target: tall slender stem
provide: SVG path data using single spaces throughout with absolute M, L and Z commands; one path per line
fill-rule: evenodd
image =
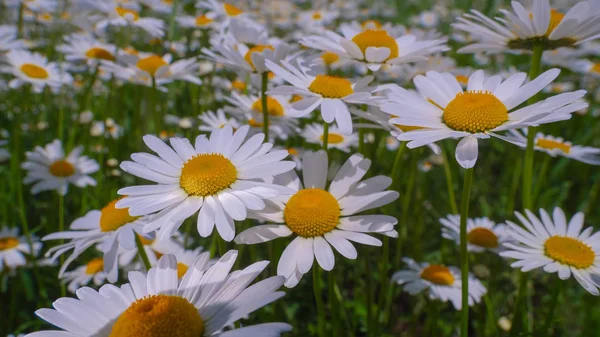
M 527 143 L 524 162 L 523 173 L 523 184 L 522 197 L 523 209 L 531 209 L 533 205 L 532 185 L 534 157 L 534 141 L 537 127 L 529 127 L 528 132 Z M 519 276 L 519 285 L 513 318 L 513 327 L 510 335 L 515 336 L 519 334 L 523 325 L 524 318 L 521 312 L 528 281 L 526 274 L 522 273 Z M 529 75 L 530 81 L 538 77 L 541 72 L 541 60 L 543 52 L 543 46 L 538 44 L 534 46 Z M 535 104 L 539 99 L 539 95 L 535 95 L 529 99 L 528 104 Z
M 268 86 L 268 72 L 264 72 L 261 76 L 261 102 L 263 118 L 263 132 L 265 135 L 265 142 L 269 142 L 269 113 L 268 108 L 267 97 L 266 93 Z
M 442 154 L 444 162 L 444 168 L 447 187 L 448 195 L 449 202 L 451 210 L 453 214 L 458 214 L 458 209 L 457 204 L 455 198 L 453 181 L 452 174 L 446 151 L 442 150 Z
M 317 306 L 318 337 L 325 337 L 324 328 L 324 321 L 325 317 L 324 308 L 321 291 L 321 284 L 320 267 L 316 264 L 313 268 L 313 288 L 316 306 Z
M 337 337 L 342 329 L 340 329 L 339 324 L 340 320 L 339 319 L 339 304 L 335 295 L 335 273 L 333 270 L 328 273 L 328 293 L 329 301 L 331 316 L 331 327 L 332 325 L 331 337 Z
M 554 316 L 559 299 L 560 293 L 562 289 L 563 282 L 560 278 L 556 277 L 556 281 L 552 290 L 552 297 L 546 318 L 544 324 L 543 328 L 540 330 L 540 334 L 546 336 L 550 336 L 552 325 L 554 320 Z
M 323 134 L 322 138 L 323 146 L 323 150 L 328 151 L 328 146 L 329 124 L 325 122 L 323 124 Z
M 467 221 L 469 210 L 469 204 L 473 175 L 473 167 L 465 171 L 461 203 L 460 226 L 460 254 L 462 299 L 461 320 L 461 337 L 468 337 L 468 329 L 469 305 L 468 301 L 469 297 L 468 292 L 468 277 L 469 269 L 468 265 L 467 238 Z
M 154 132 L 159 135 L 162 122 L 162 121 L 159 115 L 156 110 L 156 96 L 157 94 L 156 81 L 154 77 L 152 77 L 152 82 L 151 93 L 148 101 L 150 114 L 154 120 L 155 127 L 154 128 Z
M 147 272 L 151 269 L 151 265 L 147 255 L 144 248 L 143 243 L 142 243 L 139 235 L 135 235 L 135 240 L 138 251 L 138 254 Z
M 396 151 L 396 155 L 394 161 L 390 175 L 393 181 L 392 182 L 392 186 L 397 186 L 397 178 L 400 166 L 401 161 L 404 151 L 405 151 L 407 142 L 400 142 L 399 146 Z

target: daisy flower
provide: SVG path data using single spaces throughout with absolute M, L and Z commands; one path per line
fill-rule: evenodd
M 57 64 L 53 62 L 48 62 L 47 58 L 37 53 L 33 53 L 23 50 L 11 50 L 3 56 L 4 65 L 0 65 L 0 73 L 9 73 L 16 77 L 10 84 L 13 89 L 27 83 L 31 84 L 36 92 L 41 92 L 44 87 L 49 86 L 54 88 L 58 88 L 67 82 L 67 78 L 65 74 L 61 74 L 60 70 Z
M 334 53 L 344 58 L 351 59 L 366 64 L 371 71 L 378 71 L 384 64 L 395 65 L 425 59 L 425 56 L 444 51 L 450 49 L 445 45 L 447 38 L 420 41 L 413 35 L 396 36 L 392 33 L 384 29 L 376 29 L 362 30 L 347 26 L 342 32 L 343 36 L 331 31 L 326 31 L 320 36 L 311 36 L 300 39 L 300 43 L 305 46 L 322 51 Z
M 230 251 L 212 266 L 208 266 L 209 258 L 208 253 L 201 254 L 179 282 L 177 275 L 177 259 L 172 255 L 167 255 L 161 258 L 157 267 L 153 268 L 145 275 L 137 271 L 129 272 L 129 283 L 119 287 L 105 285 L 98 291 L 85 287 L 76 291 L 77 299 L 62 298 L 54 302 L 54 309 L 41 309 L 35 312 L 40 318 L 62 329 L 40 331 L 29 334 L 25 337 L 47 337 L 60 335 L 101 337 L 158 335 L 188 337 L 205 336 L 236 337 L 253 335 L 267 337 L 277 337 L 283 332 L 290 331 L 292 326 L 282 323 L 269 323 L 228 330 L 225 328 L 248 314 L 282 297 L 285 293 L 276 291 L 284 281 L 282 277 L 275 276 L 248 286 L 268 265 L 267 261 L 258 262 L 240 271 L 230 272 L 237 257 L 237 251 Z
M 346 153 L 350 152 L 351 148 L 356 148 L 358 145 L 358 136 L 356 132 L 349 135 L 342 134 L 338 128 L 333 126 L 328 129 L 328 149 L 336 148 Z M 303 138 L 308 142 L 322 146 L 324 138 L 324 128 L 322 124 L 316 123 L 311 123 L 313 124 L 306 125 L 302 133 Z
M 231 92 L 230 96 L 225 96 L 224 99 L 234 107 L 226 107 L 224 111 L 242 114 L 250 112 L 258 116 L 262 116 L 263 112 L 261 99 L 262 98 L 256 95 L 245 95 L 235 92 Z M 271 118 L 283 118 L 288 116 L 292 111 L 291 104 L 286 97 L 274 95 L 272 96 L 267 96 L 267 107 L 268 113 Z
M 58 3 L 54 0 L 6 0 L 5 3 L 9 8 L 16 8 L 22 5 L 27 9 L 31 11 L 38 12 L 53 12 L 58 8 Z
M 127 7 L 114 0 L 104 0 L 100 1 L 94 0 L 87 0 L 87 3 L 104 14 L 104 18 L 97 22 L 95 26 L 97 30 L 103 31 L 109 26 L 114 26 L 123 27 L 130 26 L 137 27 L 145 31 L 153 37 L 162 37 L 164 34 L 164 22 L 160 19 L 149 17 L 142 17 L 138 9 L 139 6 L 133 7 Z
M 568 158 L 592 165 L 600 165 L 600 148 L 575 145 L 559 137 L 555 137 L 541 133 L 537 133 L 534 140 L 534 149 L 548 154 L 553 157 L 559 156 Z M 527 139 L 527 133 L 526 129 L 523 129 L 523 134 L 516 130 L 511 130 L 511 136 L 514 136 L 514 142 L 522 147 L 526 147 Z
M 296 191 L 291 195 L 285 195 L 272 199 L 264 210 L 252 213 L 255 218 L 275 223 L 251 227 L 238 235 L 235 242 L 241 244 L 254 244 L 266 242 L 280 237 L 297 236 L 285 249 L 279 260 L 277 274 L 286 277 L 286 287 L 293 287 L 300 281 L 301 277 L 311 269 L 314 259 L 324 270 L 331 271 L 335 263 L 332 246 L 343 256 L 349 259 L 355 259 L 358 253 L 350 241 L 375 246 L 382 246 L 381 241 L 364 233 L 377 233 L 393 237 L 398 236 L 394 228 L 397 222 L 396 218 L 384 215 L 357 215 L 358 213 L 383 206 L 397 199 L 398 192 L 385 190 L 391 183 L 391 178 L 383 176 L 377 176 L 361 181 L 371 165 L 371 161 L 358 154 L 352 155 L 337 172 L 327 190 L 328 164 L 327 152 L 321 150 L 317 152 L 306 152 L 303 158 L 303 184 L 294 171 L 275 180 Z
M 400 134 L 397 138 L 402 141 L 409 141 L 408 147 L 413 148 L 433 143 L 448 138 L 461 139 L 456 149 L 455 158 L 463 168 L 471 168 L 475 165 L 478 155 L 478 140 L 493 137 L 508 140 L 497 132 L 549 123 L 570 118 L 572 113 L 588 105 L 576 101 L 585 95 L 584 90 L 560 94 L 530 105 L 515 109 L 528 99 L 538 93 L 558 76 L 560 70 L 552 69 L 542 74 L 535 79 L 523 85 L 527 75 L 523 73 L 517 73 L 504 80 L 498 75 L 486 77 L 481 69 L 475 72 L 469 77 L 467 88 L 463 90 L 456 78 L 448 73 L 428 72 L 426 76 L 418 76 L 413 80 L 419 95 L 397 86 L 389 88 L 387 102 L 381 105 L 381 110 L 396 117 L 389 121 L 394 124 L 417 127 L 418 129 Z
M 118 199 L 109 202 L 103 209 L 90 211 L 71 223 L 69 231 L 53 233 L 45 236 L 41 240 L 69 239 L 69 242 L 51 248 L 46 254 L 54 260 L 69 250 L 73 250 L 71 254 L 65 261 L 59 271 L 59 277 L 63 276 L 69 265 L 80 255 L 91 246 L 98 245 L 104 256 L 103 268 L 108 280 L 112 283 L 116 282 L 118 277 L 118 256 L 119 248 L 130 250 L 136 249 L 135 235 L 142 232 L 142 227 L 148 221 L 138 216 L 131 216 L 127 209 L 118 209 L 114 207 Z
M 21 40 L 17 38 L 17 29 L 15 26 L 5 25 L 0 25 L 0 53 L 5 54 L 3 53 L 7 52 L 11 50 L 22 49 L 27 49 L 27 45 L 26 45 L 25 41 Z
M 198 130 L 206 132 L 211 132 L 215 130 L 220 129 L 228 125 L 232 127 L 233 130 L 237 130 L 240 126 L 240 123 L 236 119 L 226 116 L 226 115 L 223 109 L 217 109 L 217 111 L 213 112 L 209 110 L 198 116 L 198 117 L 202 122 L 202 124 L 198 126 Z
M 499 255 L 518 260 L 510 265 L 525 272 L 542 267 L 545 272 L 550 273 L 557 272 L 560 279 L 565 280 L 573 276 L 585 290 L 594 295 L 599 295 L 598 277 L 600 277 L 600 231 L 592 235 L 593 228 L 589 227 L 583 230 L 584 214 L 580 212 L 575 214 L 568 222 L 563 211 L 557 207 L 552 214 L 552 218 L 545 210 L 540 209 L 541 221 L 535 214 L 528 210 L 524 211 L 527 217 L 515 211 L 515 214 L 524 227 L 507 220 L 507 232 L 517 243 L 505 243 L 507 250 Z
M 171 137 L 169 146 L 155 136 L 147 135 L 143 138 L 146 145 L 158 154 L 138 153 L 132 155 L 133 162 L 129 161 L 122 162 L 120 166 L 124 171 L 157 184 L 134 186 L 121 189 L 117 193 L 127 196 L 117 203 L 117 207 L 129 207 L 129 212 L 133 217 L 158 212 L 144 228 L 145 232 L 157 231 L 158 239 L 168 238 L 178 229 L 186 218 L 198 213 L 197 228 L 201 237 L 208 237 L 216 226 L 220 236 L 227 241 L 231 241 L 235 235 L 235 222 L 246 219 L 248 210 L 261 210 L 264 206 L 264 199 L 276 197 L 280 193 L 290 193 L 289 189 L 268 183 L 260 182 L 294 169 L 295 164 L 290 161 L 282 161 L 288 154 L 286 150 L 271 151 L 272 144 L 268 143 L 263 144 L 264 134 L 257 134 L 244 141 L 249 130 L 247 126 L 242 127 L 233 134 L 230 126 L 211 132 L 210 139 L 203 135 L 198 136 L 193 146 L 188 139 Z
M 402 286 L 409 294 L 414 295 L 426 290 L 428 291 L 428 297 L 433 300 L 440 300 L 444 302 L 450 301 L 457 310 L 461 310 L 462 304 L 462 299 L 461 272 L 459 268 L 439 264 L 419 263 L 410 258 L 404 258 L 403 261 L 407 264 L 408 268 L 397 272 L 392 275 L 392 281 Z M 469 273 L 468 287 L 469 293 L 469 307 L 480 302 L 482 297 L 487 293 L 487 289 L 483 285 L 476 277 Z
M 19 229 L 15 227 L 11 229 L 5 226 L 0 229 L 0 272 L 4 271 L 5 268 L 12 269 L 21 266 L 25 266 L 27 262 L 26 258 L 24 254 L 36 256 L 41 248 L 42 244 L 34 237 L 30 237 L 31 241 L 31 246 L 25 236 L 19 236 Z
M 169 254 L 176 254 L 184 249 L 179 233 L 175 233 L 172 238 L 161 240 L 157 240 L 154 233 L 144 235 L 136 234 L 138 237 L 147 256 L 151 266 L 155 266 L 161 256 Z M 137 260 L 139 252 L 136 245 L 136 248 L 131 250 L 126 250 L 122 249 L 119 253 L 119 265 L 121 266 L 126 270 L 138 270 L 143 267 L 142 261 Z
M 323 31 L 325 27 L 335 21 L 339 15 L 339 12 L 334 10 L 320 9 L 313 9 L 300 12 L 296 20 L 298 25 L 302 28 L 304 32 L 315 32 L 315 33 Z
M 8 141 L 6 140 L 0 140 L 0 163 L 1 163 L 7 160 L 11 157 L 10 151 L 4 146 L 8 144 Z
M 98 41 L 93 37 L 89 35 L 75 34 L 65 36 L 65 44 L 57 46 L 57 50 L 63 53 L 67 61 L 74 62 L 84 62 L 91 66 L 95 66 L 99 64 L 100 60 L 115 61 L 117 48 L 116 46 Z
M 35 183 L 32 187 L 31 194 L 36 194 L 42 191 L 51 190 L 55 190 L 62 195 L 66 195 L 69 184 L 73 184 L 78 187 L 95 186 L 97 182 L 89 175 L 99 170 L 99 164 L 94 160 L 82 155 L 83 147 L 79 146 L 75 148 L 66 156 L 64 152 L 61 141 L 57 139 L 43 148 L 38 146 L 31 152 L 26 152 L 26 161 L 20 166 L 28 172 L 24 180 L 25 184 Z
M 473 43 L 458 50 L 459 53 L 487 52 L 503 52 L 507 50 L 531 50 L 536 45 L 542 45 L 545 50 L 577 45 L 584 42 L 596 39 L 600 36 L 600 25 L 596 22 L 600 11 L 600 3 L 596 1 L 582 1 L 574 5 L 565 14 L 550 7 L 549 0 L 534 0 L 531 9 L 526 9 L 520 2 L 512 1 L 512 11 L 506 10 L 500 10 L 504 17 L 493 20 L 478 11 L 473 9 L 458 19 L 458 23 L 453 24 L 454 28 L 469 34 L 472 36 Z
M 94 258 L 85 265 L 78 267 L 72 271 L 63 273 L 62 282 L 67 284 L 67 288 L 71 293 L 75 293 L 80 288 L 88 284 L 93 281 L 95 286 L 100 286 L 106 282 L 107 275 L 104 271 L 104 258 Z
M 286 61 L 282 61 L 283 67 L 266 60 L 267 67 L 277 75 L 292 85 L 282 85 L 268 91 L 267 95 L 298 95 L 304 98 L 292 104 L 292 110 L 289 115 L 293 117 L 303 117 L 320 107 L 322 119 L 327 123 L 331 123 L 335 120 L 342 133 L 349 136 L 352 132 L 352 118 L 347 103 L 356 104 L 375 104 L 375 100 L 371 100 L 371 95 L 367 86 L 373 79 L 372 75 L 365 77 L 353 83 L 348 79 L 321 74 L 314 76 L 309 74 L 311 69 L 303 66 L 300 61 L 297 67 Z
M 467 250 L 473 252 L 483 252 L 487 250 L 497 253 L 503 250 L 503 243 L 512 241 L 511 237 L 506 232 L 505 225 L 501 224 L 496 224 L 486 216 L 479 218 L 467 218 Z M 452 240 L 458 245 L 460 244 L 460 215 L 447 215 L 447 217 L 439 219 L 442 225 L 442 236 L 447 239 Z
M 176 20 L 181 27 L 185 28 L 208 29 L 214 29 L 218 27 L 216 27 L 217 21 L 215 21 L 215 16 L 211 13 L 201 14 L 194 16 L 187 16 L 185 15 L 176 17 Z
M 226 27 L 229 23 L 231 19 L 246 16 L 243 10 L 236 6 L 228 2 L 221 2 L 217 0 L 200 0 L 202 1 L 197 1 L 196 6 L 198 8 L 205 9 L 215 14 L 222 25 Z

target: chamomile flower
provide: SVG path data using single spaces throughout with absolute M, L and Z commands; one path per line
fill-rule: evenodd
M 137 27 L 145 31 L 153 37 L 162 37 L 164 34 L 164 22 L 160 19 L 149 17 L 141 17 L 138 7 L 128 6 L 121 4 L 116 0 L 105 0 L 95 1 L 87 0 L 87 3 L 91 5 L 98 10 L 102 12 L 104 16 L 101 20 L 97 22 L 95 26 L 97 30 L 103 30 L 110 26 L 124 27 L 129 26 Z
M 184 249 L 183 245 L 180 241 L 179 233 L 175 233 L 172 238 L 157 241 L 155 233 L 141 235 L 136 233 L 147 256 L 151 266 L 155 266 L 161 256 L 169 254 L 175 254 Z M 128 250 L 122 249 L 119 253 L 119 264 L 125 271 L 138 270 L 143 267 L 142 261 L 138 259 L 139 254 L 137 245 L 136 248 L 132 250 Z
M 263 111 L 261 97 L 254 95 L 244 95 L 236 92 L 232 92 L 230 97 L 227 96 L 223 98 L 234 107 L 227 107 L 223 110 L 233 113 L 237 113 L 241 115 L 250 112 L 254 115 L 259 116 L 263 116 Z M 282 118 L 288 117 L 292 111 L 291 102 L 283 96 L 271 95 L 273 96 L 267 96 L 267 107 L 268 113 L 271 119 Z
M 564 140 L 563 138 L 546 135 L 542 133 L 537 133 L 534 140 L 534 149 L 548 154 L 553 157 L 559 156 L 568 158 L 592 165 L 600 165 L 600 148 L 574 145 L 569 141 Z M 523 147 L 526 147 L 527 141 L 527 131 L 523 128 L 523 135 L 517 130 L 511 130 L 511 136 L 515 136 L 513 142 Z
M 448 73 L 428 72 L 426 76 L 418 76 L 413 80 L 419 94 L 397 87 L 388 87 L 388 101 L 380 106 L 383 111 L 395 117 L 389 121 L 394 124 L 417 127 L 417 129 L 400 134 L 397 138 L 402 141 L 409 141 L 408 147 L 413 148 L 433 143 L 448 138 L 461 139 L 456 149 L 456 159 L 463 168 L 470 168 L 475 165 L 478 155 L 478 140 L 493 137 L 508 140 L 497 132 L 549 123 L 570 118 L 572 113 L 588 105 L 576 101 L 586 93 L 582 90 L 556 95 L 534 104 L 514 110 L 528 99 L 539 92 L 556 78 L 560 71 L 555 68 L 542 74 L 535 79 L 523 85 L 527 75 L 523 73 L 517 73 L 503 81 L 499 75 L 491 76 L 486 78 L 482 70 L 475 71 L 469 78 L 467 88 L 463 90 L 456 78 Z
M 0 229 L 0 273 L 6 269 L 13 269 L 27 264 L 26 255 L 36 256 L 41 248 L 41 243 L 34 237 L 30 237 L 31 245 L 25 236 L 19 236 L 19 230 L 17 227 L 11 228 L 5 226 Z
M 7 73 L 12 74 L 15 78 L 9 85 L 14 88 L 22 86 L 24 84 L 31 84 L 36 92 L 41 92 L 43 88 L 47 86 L 57 88 L 66 83 L 68 79 L 66 75 L 61 73 L 57 64 L 53 62 L 48 62 L 47 58 L 37 53 L 33 53 L 23 50 L 11 50 L 3 56 L 5 65 L 0 65 L 0 73 Z
M 223 26 L 227 26 L 232 18 L 237 18 L 246 16 L 246 14 L 242 9 L 231 3 L 227 2 L 223 2 L 216 0 L 201 0 L 196 3 L 196 7 L 199 8 L 205 9 L 215 14 Z
M 392 275 L 392 281 L 403 286 L 403 290 L 407 291 L 409 294 L 414 295 L 426 290 L 430 299 L 435 300 L 439 300 L 445 302 L 450 301 L 457 310 L 461 310 L 462 304 L 462 297 L 461 272 L 458 268 L 439 264 L 419 263 L 410 258 L 404 258 L 403 260 L 407 265 L 408 269 L 402 270 L 397 272 Z M 480 302 L 482 297 L 487 293 L 487 290 L 479 280 L 469 272 L 468 287 L 469 307 Z
M 65 272 L 62 278 L 62 282 L 67 284 L 67 288 L 71 293 L 75 293 L 80 287 L 88 285 L 91 281 L 96 286 L 100 286 L 106 282 L 107 275 L 104 271 L 104 258 L 94 258 L 82 266 L 78 267 L 72 271 Z
M 550 7 L 549 0 L 534 0 L 532 8 L 526 9 L 519 1 L 512 1 L 512 11 L 506 10 L 500 10 L 504 17 L 493 20 L 473 8 L 470 13 L 463 14 L 453 26 L 456 29 L 470 34 L 475 43 L 459 49 L 458 53 L 488 52 L 486 53 L 502 52 L 509 50 L 531 50 L 536 45 L 542 45 L 545 50 L 577 45 L 584 42 L 596 39 L 600 36 L 600 25 L 596 22 L 600 11 L 600 7 L 598 1 L 582 1 L 574 5 L 565 14 Z
M 287 277 L 286 286 L 294 287 L 311 268 L 315 259 L 322 268 L 328 271 L 333 269 L 335 262 L 332 246 L 343 256 L 349 259 L 355 259 L 358 253 L 350 241 L 375 246 L 382 246 L 381 241 L 365 233 L 376 233 L 395 237 L 398 233 L 393 229 L 397 222 L 394 217 L 383 215 L 357 215 L 358 213 L 383 206 L 397 199 L 398 192 L 385 190 L 391 183 L 391 179 L 384 176 L 377 176 L 361 181 L 371 165 L 371 161 L 358 154 L 352 155 L 336 173 L 327 190 L 328 160 L 326 151 L 305 152 L 303 159 L 303 184 L 294 172 L 275 178 L 296 192 L 292 195 L 284 195 L 272 199 L 262 211 L 253 212 L 253 216 L 276 224 L 261 225 L 249 228 L 236 237 L 236 243 L 245 244 L 256 244 L 282 237 L 297 236 L 283 251 L 278 264 L 278 274 Z
M 384 29 L 375 29 L 369 30 L 355 29 L 349 28 L 342 31 L 343 36 L 331 31 L 327 31 L 320 36 L 311 36 L 300 39 L 300 43 L 308 47 L 319 50 L 334 53 L 344 58 L 351 59 L 366 64 L 371 71 L 378 71 L 384 64 L 394 65 L 421 60 L 426 56 L 447 50 L 449 49 L 445 44 L 447 40 L 445 38 L 430 40 L 418 40 L 414 35 L 395 36 Z
M 15 26 L 5 25 L 0 25 L 0 52 L 2 54 L 11 50 L 23 49 L 27 49 L 27 45 L 26 45 L 25 41 L 21 40 L 17 38 L 17 29 Z
M 88 186 L 96 186 L 96 181 L 89 175 L 99 170 L 99 166 L 96 161 L 85 156 L 80 156 L 83 151 L 83 147 L 79 146 L 74 149 L 66 156 L 60 140 L 54 140 L 52 143 L 48 144 L 43 148 L 38 146 L 31 152 L 26 152 L 26 161 L 20 166 L 27 171 L 27 175 L 24 179 L 25 184 L 34 183 L 31 191 L 33 195 L 43 191 L 50 190 L 55 190 L 62 195 L 66 195 L 70 183 L 81 188 Z
M 323 31 L 326 26 L 330 24 L 339 16 L 339 12 L 334 10 L 322 9 L 314 9 L 300 12 L 297 18 L 297 24 L 302 27 L 304 32 L 319 32 Z
M 91 66 L 95 66 L 99 64 L 100 60 L 115 61 L 117 56 L 116 54 L 117 48 L 116 46 L 98 41 L 93 37 L 88 35 L 74 34 L 65 37 L 65 44 L 57 46 L 57 50 L 63 53 L 67 61 L 74 62 L 84 62 Z
M 127 250 L 136 249 L 135 237 L 136 233 L 142 233 L 142 227 L 148 222 L 146 218 L 130 215 L 127 209 L 119 209 L 114 207 L 118 199 L 110 202 L 100 210 L 92 210 L 72 223 L 69 231 L 53 233 L 45 236 L 41 240 L 69 239 L 69 242 L 51 248 L 46 254 L 55 260 L 61 255 L 72 249 L 72 253 L 65 261 L 59 271 L 59 277 L 63 276 L 69 265 L 80 255 L 91 246 L 98 245 L 104 256 L 103 267 L 108 279 L 111 283 L 116 281 L 118 277 L 118 256 L 119 248 Z
M 600 259 L 600 231 L 592 235 L 593 227 L 583 229 L 584 219 L 584 214 L 580 212 L 574 215 L 568 222 L 563 211 L 558 207 L 553 210 L 552 217 L 544 210 L 540 209 L 541 220 L 535 214 L 528 210 L 525 211 L 526 217 L 520 213 L 514 212 L 522 226 L 516 224 L 510 221 L 506 222 L 508 226 L 507 231 L 517 243 L 505 243 L 507 250 L 499 255 L 518 260 L 510 265 L 525 272 L 542 267 L 546 273 L 557 273 L 560 279 L 565 280 L 573 276 L 585 290 L 594 295 L 599 295 Z
M 507 235 L 504 224 L 496 224 L 486 216 L 479 218 L 471 218 L 467 219 L 467 250 L 473 252 L 482 252 L 488 250 L 497 253 L 503 250 L 503 243 L 512 241 L 511 237 Z M 452 240 L 458 245 L 460 242 L 460 215 L 449 215 L 439 220 L 443 226 L 442 231 L 442 236 L 447 239 Z
M 134 186 L 121 189 L 117 193 L 127 196 L 117 203 L 117 207 L 129 207 L 129 213 L 134 216 L 146 215 L 158 212 L 144 228 L 147 233 L 158 229 L 157 238 L 162 239 L 170 237 L 180 227 L 184 220 L 198 212 L 197 225 L 199 234 L 203 237 L 208 237 L 216 226 L 219 235 L 228 242 L 235 237 L 235 222 L 246 219 L 248 210 L 261 210 L 264 206 L 264 199 L 276 197 L 280 193 L 290 193 L 289 189 L 284 187 L 262 182 L 293 169 L 295 165 L 292 161 L 282 161 L 288 154 L 286 150 L 271 151 L 272 144 L 268 143 L 263 144 L 264 134 L 257 134 L 245 141 L 249 129 L 246 125 L 233 133 L 230 126 L 211 132 L 210 139 L 203 135 L 197 137 L 194 146 L 185 138 L 171 138 L 169 146 L 155 136 L 149 135 L 144 137 L 145 144 L 159 156 L 143 153 L 132 154 L 133 162 L 129 161 L 121 162 L 123 171 L 158 184 Z
M 237 130 L 240 126 L 240 123 L 234 118 L 228 117 L 223 109 L 217 109 L 216 113 L 212 111 L 207 111 L 197 117 L 201 120 L 201 124 L 197 127 L 200 131 L 211 132 L 215 130 L 220 129 L 228 125 L 232 127 L 233 130 Z
M 217 25 L 217 21 L 215 21 L 215 16 L 211 13 L 207 13 L 205 14 L 200 14 L 196 16 L 177 16 L 176 19 L 178 23 L 181 27 L 187 28 L 206 29 L 215 29 Z
M 153 80 L 158 86 L 170 83 L 177 80 L 183 80 L 198 85 L 202 84 L 201 78 L 198 78 L 200 66 L 197 59 L 193 57 L 172 62 L 172 57 L 168 54 L 161 56 L 154 54 L 142 54 L 137 56 L 133 56 L 126 58 L 126 65 L 121 65 L 117 63 L 104 61 L 103 68 L 117 77 L 127 81 L 147 86 L 152 86 Z
M 375 100 L 371 100 L 371 94 L 367 86 L 372 81 L 373 77 L 369 76 L 363 78 L 354 83 L 344 78 L 320 74 L 315 76 L 309 74 L 310 68 L 305 67 L 299 62 L 297 67 L 286 61 L 282 61 L 283 67 L 266 60 L 267 67 L 277 75 L 293 85 L 282 85 L 268 91 L 269 95 L 298 95 L 304 98 L 292 104 L 292 111 L 288 114 L 292 117 L 303 117 L 320 107 L 322 119 L 327 123 L 331 123 L 335 120 L 339 129 L 344 134 L 349 136 L 352 132 L 352 118 L 347 103 L 356 104 L 375 104 Z
M 328 129 L 328 149 L 335 148 L 347 153 L 353 148 L 358 147 L 358 136 L 356 132 L 349 135 L 342 134 L 338 128 L 333 126 Z M 303 131 L 303 137 L 307 142 L 319 145 L 323 145 L 324 128 L 322 124 L 316 123 L 306 125 Z
M 10 151 L 6 148 L 5 147 L 8 143 L 8 141 L 6 140 L 0 140 L 0 163 L 7 161 L 11 156 Z
M 237 251 L 230 251 L 210 267 L 208 253 L 201 254 L 179 282 L 178 277 L 178 262 L 174 255 L 167 255 L 161 258 L 157 267 L 153 268 L 145 275 L 138 271 L 129 272 L 129 283 L 119 287 L 105 285 L 98 291 L 85 287 L 76 291 L 77 299 L 62 298 L 54 302 L 54 309 L 41 309 L 35 312 L 39 317 L 63 330 L 47 330 L 28 334 L 27 337 L 48 337 L 58 335 L 107 337 L 112 336 L 145 336 L 158 335 L 186 337 L 211 336 L 233 337 L 254 335 L 268 337 L 278 337 L 283 332 L 290 331 L 292 326 L 282 323 L 269 323 L 228 330 L 227 327 L 252 312 L 282 297 L 285 293 L 276 291 L 284 281 L 282 277 L 276 276 L 262 280 L 249 287 L 249 285 L 268 265 L 267 261 L 258 262 L 240 271 L 230 272 L 237 257 Z M 60 303 L 71 303 L 68 306 Z

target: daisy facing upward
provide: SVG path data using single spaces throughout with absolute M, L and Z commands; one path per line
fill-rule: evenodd
M 399 192 L 386 190 L 391 183 L 391 179 L 384 176 L 376 176 L 362 181 L 372 162 L 358 154 L 352 155 L 337 172 L 327 189 L 328 161 L 326 151 L 304 153 L 303 165 L 303 182 L 294 172 L 278 177 L 284 185 L 293 190 L 294 194 L 281 196 L 268 203 L 264 210 L 252 213 L 256 217 L 276 224 L 262 225 L 249 228 L 237 236 L 235 242 L 241 244 L 256 244 L 265 242 L 281 237 L 296 236 L 283 252 L 278 263 L 277 274 L 287 277 L 286 287 L 294 287 L 312 267 L 314 259 L 325 270 L 329 271 L 333 269 L 335 262 L 332 246 L 343 256 L 349 259 L 356 259 L 358 253 L 350 241 L 375 246 L 382 246 L 381 241 L 365 233 L 376 233 L 394 237 L 398 235 L 394 228 L 397 222 L 396 218 L 384 215 L 357 215 L 358 213 L 383 206 L 397 199 Z

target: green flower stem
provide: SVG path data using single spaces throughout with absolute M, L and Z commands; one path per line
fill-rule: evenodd
M 324 308 L 321 291 L 321 278 L 320 267 L 317 265 L 313 265 L 313 288 L 316 306 L 317 308 L 317 317 L 318 337 L 325 337 L 324 324 L 325 315 Z
M 453 180 L 450 165 L 446 151 L 442 150 L 442 154 L 444 162 L 444 169 L 447 186 L 448 196 L 449 203 L 452 214 L 458 214 L 458 209 L 455 197 L 454 190 Z
M 390 175 L 393 181 L 391 186 L 397 186 L 398 181 L 398 177 L 400 169 L 400 166 L 402 159 L 404 151 L 405 151 L 407 142 L 400 142 L 399 146 L 396 151 L 396 154 Z
M 138 254 L 147 272 L 151 269 L 151 265 L 140 238 L 139 235 L 135 235 L 135 240 L 138 251 Z
M 328 151 L 328 142 L 329 128 L 329 124 L 325 122 L 323 124 L 323 151 L 324 149 L 327 153 Z
M 556 277 L 555 283 L 552 292 L 552 297 L 546 318 L 543 327 L 540 331 L 540 335 L 545 336 L 551 336 L 551 329 L 554 322 L 554 317 L 556 309 L 559 299 L 562 288 L 563 282 L 560 278 Z
M 469 312 L 468 295 L 468 277 L 469 269 L 468 265 L 467 238 L 467 221 L 469 210 L 469 203 L 474 169 L 470 168 L 465 171 L 462 196 L 461 200 L 460 219 L 460 259 L 461 271 L 462 293 L 461 325 L 461 337 L 467 337 L 468 335 Z
M 335 295 L 335 274 L 333 270 L 328 273 L 328 292 L 329 302 L 331 317 L 331 327 L 332 325 L 331 333 L 331 337 L 338 337 L 338 333 L 344 330 L 340 329 L 339 322 L 340 324 L 339 315 L 339 304 Z
M 152 77 L 152 86 L 150 94 L 148 101 L 150 114 L 154 119 L 155 126 L 154 127 L 154 132 L 157 134 L 161 133 L 160 132 L 160 127 L 162 123 L 160 116 L 157 112 L 156 109 L 156 97 L 158 93 L 157 90 L 156 85 L 156 81 L 154 77 Z
M 269 116 L 267 100 L 267 96 L 266 92 L 268 87 L 268 72 L 261 73 L 261 101 L 263 117 L 263 132 L 265 135 L 265 142 L 269 142 Z

